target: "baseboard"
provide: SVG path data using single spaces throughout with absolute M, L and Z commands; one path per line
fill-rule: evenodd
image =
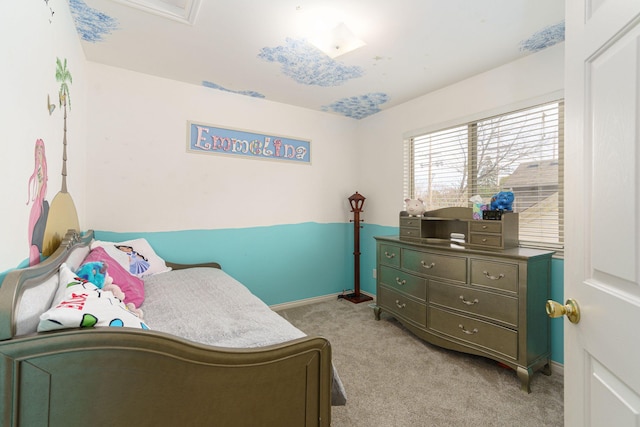
M 337 299 L 337 294 L 330 294 L 332 295 L 327 295 L 298 300 L 285 303 L 270 305 L 269 307 L 274 311 L 276 311 L 293 308 L 306 305 L 323 302 L 331 300 Z
M 554 361 L 551 361 L 551 366 L 552 374 L 556 374 L 561 376 L 564 377 L 564 365 Z
M 337 300 L 340 294 L 336 293 L 337 294 L 332 294 L 293 301 L 291 302 L 276 304 L 269 306 L 273 311 L 278 311 L 311 304 L 334 300 Z M 367 292 L 361 291 L 361 293 L 370 296 L 375 300 L 375 295 Z

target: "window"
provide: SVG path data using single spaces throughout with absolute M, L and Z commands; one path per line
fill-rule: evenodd
M 405 161 L 405 197 L 423 199 L 428 210 L 457 206 L 471 206 L 469 199 L 475 195 L 480 195 L 485 203 L 489 203 L 491 196 L 502 190 L 512 190 L 515 196 L 514 211 L 519 213 L 519 237 L 521 246 L 540 247 L 560 250 L 563 246 L 563 151 L 564 104 L 562 100 L 549 103 L 416 136 L 407 141 Z

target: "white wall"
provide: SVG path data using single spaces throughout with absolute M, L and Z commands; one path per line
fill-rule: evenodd
M 431 93 L 359 121 L 358 134 L 360 160 L 358 173 L 359 187 L 368 198 L 367 218 L 369 222 L 387 226 L 398 226 L 398 211 L 404 210 L 403 193 L 403 141 L 406 136 L 421 130 L 436 130 L 443 127 L 520 108 L 554 94 L 561 94 L 564 87 L 564 42 L 555 46 Z
M 554 96 L 562 97 L 564 85 L 564 43 L 552 47 L 418 98 L 360 121 L 358 129 L 359 152 L 361 157 L 358 176 L 359 186 L 368 198 L 365 216 L 369 223 L 378 224 L 368 232 L 366 226 L 363 241 L 370 245 L 364 250 L 361 261 L 363 276 L 363 290 L 375 292 L 375 281 L 369 273 L 375 266 L 375 247 L 372 236 L 397 233 L 399 211 L 404 209 L 403 194 L 403 139 L 417 132 L 432 130 L 528 106 Z M 551 299 L 563 300 L 563 261 L 554 259 L 552 265 Z M 561 323 L 551 323 L 552 360 L 563 364 L 563 331 Z
M 355 192 L 357 157 L 356 121 L 323 113 L 114 68 L 95 63 L 87 63 L 89 82 L 88 95 L 90 99 L 87 146 L 87 174 L 91 175 L 92 187 L 88 197 L 86 221 L 92 228 L 120 232 L 135 231 L 139 232 L 229 228 L 308 222 L 347 222 L 350 214 L 346 198 Z M 187 120 L 224 127 L 311 140 L 311 165 L 225 156 L 186 153 Z
M 67 59 L 67 67 L 74 79 L 69 89 L 73 107 L 68 113 L 68 190 L 75 202 L 80 218 L 81 227 L 85 226 L 84 218 L 85 179 L 84 172 L 85 150 L 85 96 L 84 57 L 67 2 L 63 0 L 49 0 L 48 5 L 43 0 L 31 1 L 0 1 L 0 52 L 2 56 L 2 95 L 3 101 L 0 105 L 0 127 L 2 134 L 0 145 L 0 189 L 2 214 L 0 224 L 0 272 L 16 267 L 29 256 L 28 221 L 32 205 L 27 205 L 29 179 L 34 169 L 34 147 L 37 139 L 44 140 L 48 165 L 48 189 L 46 198 L 50 203 L 61 188 L 63 121 L 63 111 L 58 105 L 58 92 L 61 85 L 55 80 L 56 58 Z M 51 116 L 46 108 L 47 94 L 57 106 Z
M 50 117 L 45 106 L 47 93 L 56 104 L 59 85 L 55 80 L 55 58 L 66 58 L 74 80 L 71 87 L 72 105 L 68 120 L 68 187 L 78 209 L 81 227 L 118 231 L 150 231 L 228 228 L 308 222 L 347 222 L 351 217 L 346 199 L 355 189 L 367 197 L 364 216 L 368 224 L 397 226 L 397 212 L 403 208 L 402 137 L 413 131 L 465 119 L 559 91 L 563 88 L 563 43 L 359 121 L 121 70 L 85 61 L 66 0 L 44 2 L 0 2 L 0 50 L 7 62 L 3 68 L 3 101 L 0 111 L 4 142 L 0 146 L 2 210 L 0 257 L 0 272 L 13 267 L 28 257 L 28 225 L 27 184 L 34 167 L 33 150 L 37 138 L 45 140 L 49 170 L 47 201 L 51 201 L 61 187 L 62 113 L 58 106 Z M 312 166 L 186 153 L 186 124 L 188 120 L 312 140 Z M 92 180 L 91 188 L 84 187 L 88 176 Z

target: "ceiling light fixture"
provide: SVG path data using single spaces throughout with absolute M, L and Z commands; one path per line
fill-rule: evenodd
M 346 26 L 344 22 L 341 22 L 333 29 L 325 33 L 316 35 L 309 40 L 312 44 L 330 57 L 334 58 L 352 51 L 366 45 L 366 43 L 356 37 L 350 29 Z

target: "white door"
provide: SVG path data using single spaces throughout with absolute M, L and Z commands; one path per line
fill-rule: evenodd
M 565 426 L 640 426 L 640 110 L 640 0 L 566 0 L 565 85 L 566 116 L 565 137 L 565 298 L 575 298 L 581 310 L 581 321 L 575 325 L 564 319 L 565 347 Z

